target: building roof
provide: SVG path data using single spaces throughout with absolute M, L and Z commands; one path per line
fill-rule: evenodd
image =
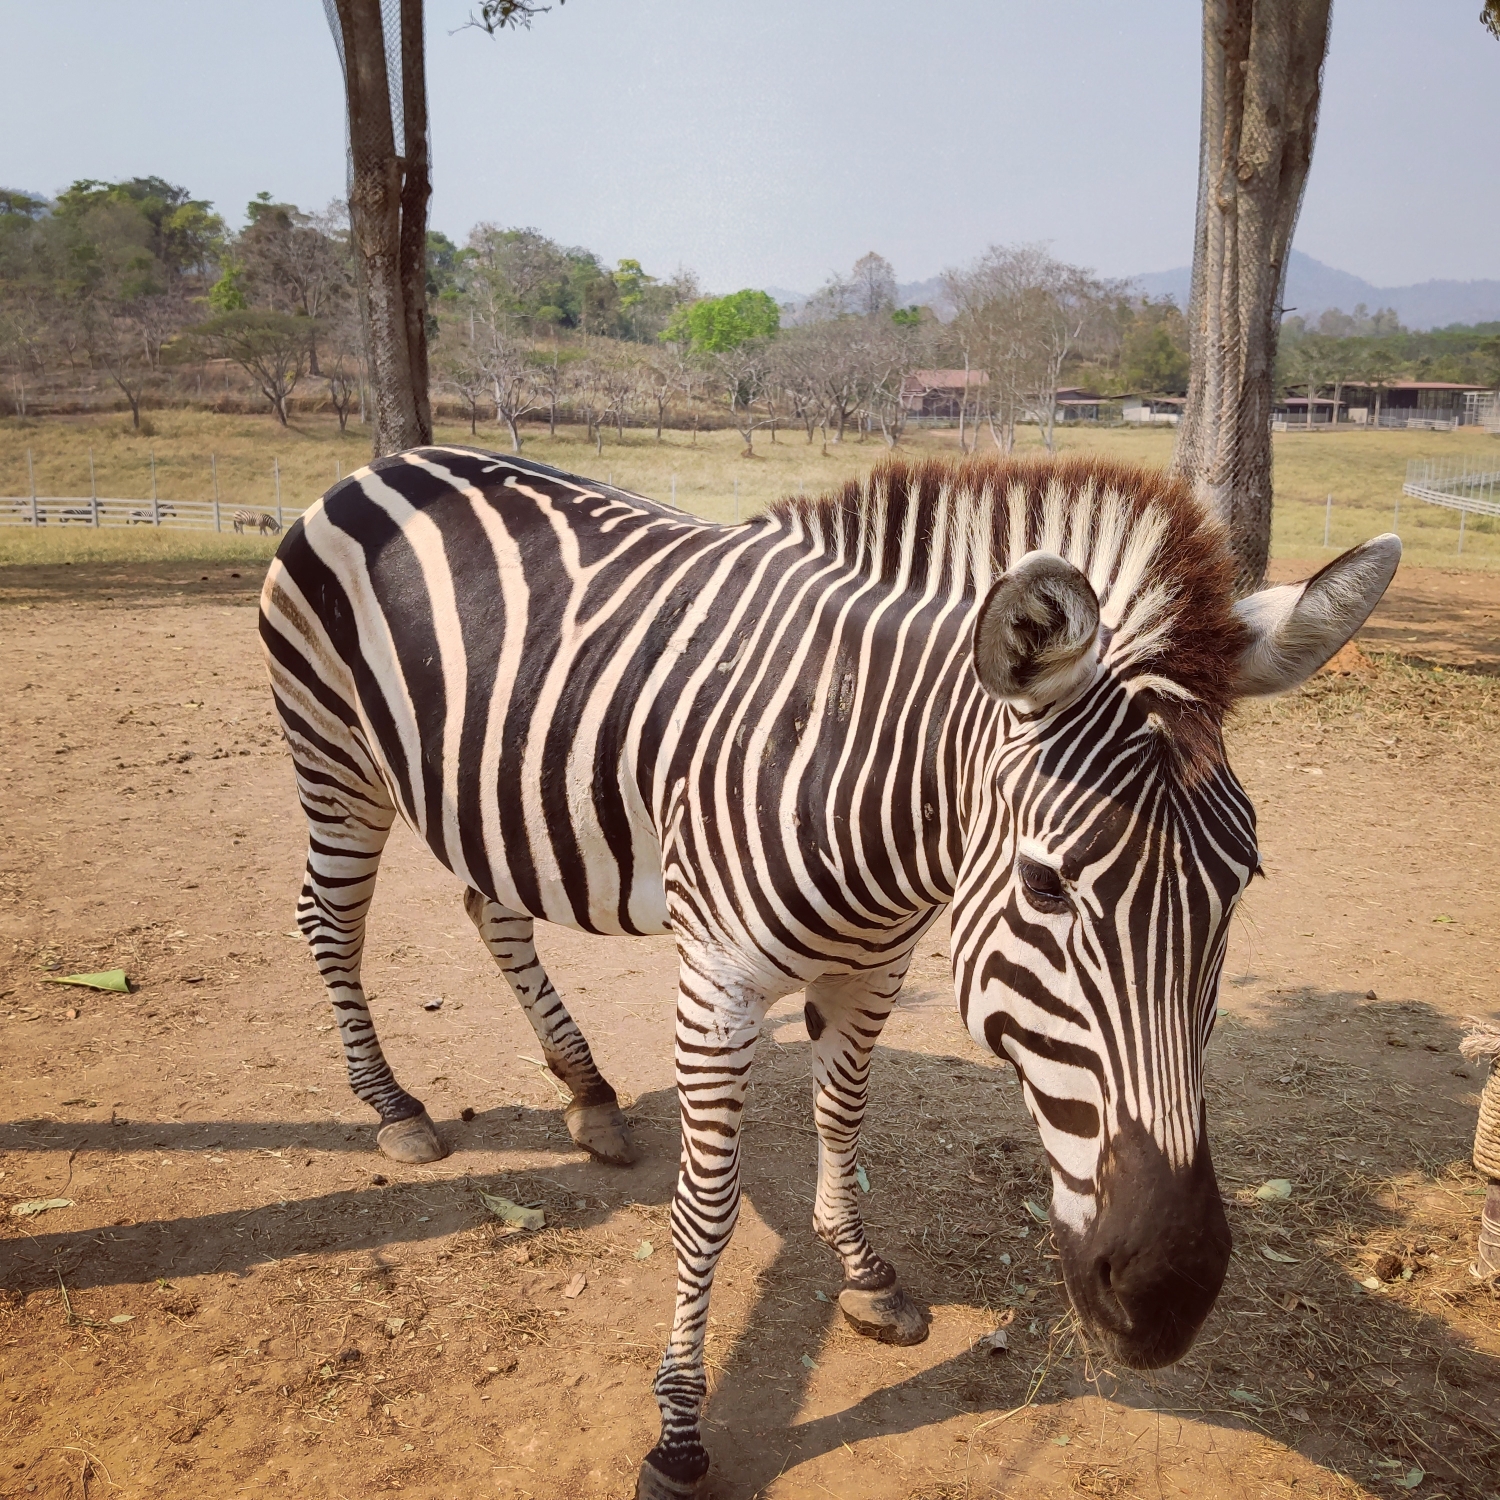
M 1383 388 L 1388 391 L 1401 390 L 1462 391 L 1483 391 L 1491 388 L 1484 385 L 1438 381 L 1399 380 L 1386 383 Z M 1343 382 L 1344 388 L 1375 389 L 1375 382 L 1347 380 Z
M 920 369 L 911 372 L 906 379 L 906 390 L 963 390 L 966 383 L 971 387 L 988 385 L 988 373 L 982 370 Z

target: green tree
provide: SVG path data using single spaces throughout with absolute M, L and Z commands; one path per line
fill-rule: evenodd
M 228 358 L 247 372 L 268 400 L 279 423 L 288 425 L 288 399 L 307 370 L 310 343 L 308 318 L 275 311 L 244 309 L 223 314 L 190 330 L 191 343 L 214 357 Z
M 736 349 L 752 340 L 774 337 L 780 328 L 780 310 L 774 300 L 762 290 L 745 289 L 723 297 L 702 299 L 679 308 L 661 337 L 664 342 L 688 343 L 695 352 L 719 354 Z

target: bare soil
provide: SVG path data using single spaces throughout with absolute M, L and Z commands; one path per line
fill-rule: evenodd
M 372 1118 L 349 1094 L 321 986 L 291 920 L 305 838 L 254 638 L 254 578 L 215 566 L 7 568 L 0 576 L 0 1060 L 0 1496 L 456 1495 L 625 1497 L 657 1427 L 650 1383 L 671 1308 L 673 1273 L 665 1218 L 677 1160 L 670 1040 L 675 966 L 670 942 L 542 933 L 543 952 L 632 1116 L 645 1159 L 622 1172 L 573 1150 L 534 1040 L 462 913 L 455 884 L 409 836 L 392 840 L 373 917 L 366 977 L 397 1074 L 426 1101 L 454 1152 L 436 1167 L 396 1167 L 374 1151 Z M 1234 939 L 1210 1062 L 1210 1131 L 1238 1247 L 1223 1298 L 1188 1360 L 1146 1377 L 1089 1355 L 1068 1312 L 1045 1232 L 1045 1167 L 1011 1073 L 971 1044 L 957 1022 L 941 935 L 926 945 L 879 1053 L 865 1158 L 872 1237 L 936 1314 L 928 1343 L 898 1350 L 858 1340 L 836 1315 L 838 1266 L 810 1234 L 814 1160 L 807 1047 L 797 1000 L 776 1007 L 759 1062 L 746 1139 L 746 1209 L 715 1289 L 708 1427 L 716 1495 L 941 1500 L 972 1496 L 1428 1495 L 1477 1500 L 1500 1492 L 1500 1297 L 1469 1275 L 1482 1186 L 1468 1162 L 1480 1078 L 1456 1051 L 1463 1015 L 1495 1010 L 1497 895 L 1491 867 L 1500 803 L 1500 577 L 1405 572 L 1341 674 L 1235 720 L 1230 752 L 1260 811 L 1267 880 L 1254 882 Z M 541 1233 L 504 1235 L 476 1189 L 545 1207 Z M 120 966 L 132 977 L 129 996 L 52 985 L 47 977 Z M 72 1206 L 17 1218 L 10 1203 L 56 1196 Z M 1288 1202 L 1260 1202 L 1253 1190 L 1275 1176 L 1293 1182 Z M 1007 1353 L 974 1348 L 1003 1326 Z

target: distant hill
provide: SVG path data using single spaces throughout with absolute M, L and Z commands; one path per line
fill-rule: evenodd
M 1332 307 L 1349 313 L 1362 302 L 1370 312 L 1393 307 L 1404 326 L 1416 330 L 1500 320 L 1500 280 L 1434 280 L 1407 286 L 1380 288 L 1355 275 L 1333 268 L 1295 249 L 1291 252 L 1285 301 L 1289 310 L 1311 320 Z M 1190 291 L 1190 267 L 1134 276 L 1131 280 L 1142 293 L 1156 297 L 1170 295 L 1186 310 Z

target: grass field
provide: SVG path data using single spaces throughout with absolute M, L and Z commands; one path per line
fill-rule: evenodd
M 0 495 L 29 495 L 28 450 L 39 494 L 86 497 L 90 491 L 90 453 L 100 496 L 148 500 L 154 459 L 156 492 L 162 501 L 211 498 L 213 455 L 223 506 L 269 508 L 275 504 L 274 460 L 287 507 L 303 506 L 368 457 L 368 437 L 362 429 L 341 435 L 332 419 L 311 418 L 283 430 L 269 417 L 173 411 L 151 413 L 152 434 L 136 434 L 123 417 L 0 421 Z M 1500 568 L 1500 533 L 1494 520 L 1469 523 L 1462 557 L 1457 556 L 1458 514 L 1399 497 L 1408 459 L 1420 457 L 1465 457 L 1487 467 L 1500 467 L 1500 441 L 1479 431 L 1277 434 L 1274 555 L 1314 557 L 1322 553 L 1325 496 L 1334 495 L 1330 544 L 1335 550 L 1382 531 L 1398 529 L 1413 564 Z M 668 433 L 659 445 L 650 432 L 628 431 L 623 442 L 606 435 L 602 455 L 573 427 L 551 440 L 543 429 L 526 431 L 524 455 L 662 499 L 675 498 L 685 508 L 722 522 L 734 518 L 737 486 L 740 515 L 749 516 L 782 494 L 823 489 L 869 469 L 889 452 L 879 439 L 822 447 L 797 431 L 757 435 L 755 458 L 743 458 L 737 433 Z M 0 564 L 170 558 L 233 559 L 269 556 L 275 540 L 166 529 L 31 528 L 0 526 Z M 1059 449 L 1097 451 L 1143 464 L 1162 465 L 1171 457 L 1172 431 L 1103 428 L 1059 433 Z M 909 455 L 956 453 L 956 434 L 944 429 L 911 432 L 901 451 Z M 438 439 L 509 448 L 503 429 L 482 426 L 476 440 L 458 425 L 439 428 Z M 1035 429 L 1021 429 L 1019 452 L 1040 451 Z

